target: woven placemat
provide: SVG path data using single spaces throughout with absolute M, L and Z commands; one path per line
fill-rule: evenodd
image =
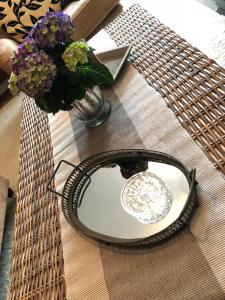
M 131 43 L 132 47 L 130 58 L 133 64 L 144 77 L 149 84 L 157 90 L 166 101 L 184 128 L 190 133 L 192 137 L 202 148 L 205 153 L 211 160 L 218 169 L 225 173 L 225 86 L 225 70 L 219 66 L 212 60 L 195 48 L 164 25 L 137 4 L 134 4 L 117 18 L 106 28 L 106 32 L 110 34 L 111 38 L 119 45 Z
M 63 275 L 63 261 L 61 239 L 58 205 L 57 198 L 51 193 L 46 191 L 46 184 L 50 179 L 53 172 L 53 159 L 51 139 L 47 115 L 39 110 L 32 99 L 24 97 L 21 130 L 20 159 L 19 172 L 18 201 L 17 206 L 15 224 L 15 230 L 9 294 L 8 299 L 19 300 L 35 299 L 46 300 L 50 299 L 59 300 L 65 299 L 65 283 Z

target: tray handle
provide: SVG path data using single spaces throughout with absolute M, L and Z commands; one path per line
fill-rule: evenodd
M 62 197 L 63 195 L 56 191 L 51 188 L 51 184 L 54 179 L 57 172 L 59 168 L 62 164 L 63 163 L 67 164 L 68 165 L 69 165 L 75 169 L 79 168 L 78 167 L 72 164 L 67 161 L 63 160 L 61 160 L 58 164 L 55 170 L 54 170 L 53 174 L 50 179 L 47 185 L 47 190 L 57 195 Z

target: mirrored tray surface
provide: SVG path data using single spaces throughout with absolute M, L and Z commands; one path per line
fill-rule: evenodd
M 168 155 L 158 152 L 137 149 L 139 150 L 118 150 L 101 153 L 87 159 L 74 169 L 67 180 L 64 189 L 62 197 L 62 205 L 65 216 L 69 223 L 88 237 L 92 238 L 101 243 L 125 247 L 140 247 L 157 243 L 163 241 L 177 232 L 187 224 L 197 203 L 196 194 L 195 169 L 190 172 L 176 159 Z

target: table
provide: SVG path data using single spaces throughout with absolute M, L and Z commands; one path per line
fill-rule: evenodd
M 97 128 L 88 131 L 80 121 L 74 119 L 71 113 L 60 113 L 55 117 L 45 115 L 36 108 L 34 102 L 27 98 L 24 102 L 22 129 L 19 196 L 16 218 L 16 233 L 14 247 L 11 282 L 10 299 L 103 299 L 118 300 L 127 298 L 134 299 L 210 299 L 220 300 L 224 299 L 225 284 L 224 271 L 224 255 L 225 243 L 223 238 L 225 206 L 223 196 L 225 192 L 224 179 L 221 172 L 217 170 L 186 130 L 182 127 L 174 113 L 159 94 L 138 73 L 133 66 L 128 65 L 124 70 L 114 88 L 103 91 L 112 104 L 112 113 L 108 121 Z M 46 184 L 53 171 L 53 164 L 64 158 L 76 164 L 91 154 L 115 148 L 131 148 L 133 147 L 143 147 L 164 151 L 177 157 L 189 168 L 196 167 L 199 184 L 200 206 L 190 226 L 181 235 L 162 246 L 147 253 L 138 254 L 132 253 L 118 253 L 94 245 L 76 233 L 63 216 L 59 200 L 52 194 L 46 192 Z M 68 170 L 62 168 L 56 180 L 57 189 L 61 189 Z M 112 29 L 120 26 L 123 34 L 122 17 L 129 28 L 126 16 L 121 17 L 118 21 L 106 30 L 116 38 Z M 137 59 L 134 63 L 141 73 L 143 61 Z M 140 8 L 136 6 L 128 14 L 130 19 Z M 141 20 L 145 21 L 148 16 L 141 10 Z M 134 33 L 129 29 L 129 36 L 134 37 Z M 150 74 L 145 71 L 144 77 Z M 224 72 L 217 67 L 218 72 Z

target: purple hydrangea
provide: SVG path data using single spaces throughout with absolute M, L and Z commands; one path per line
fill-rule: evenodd
M 27 38 L 34 40 L 37 45 L 39 49 L 48 48 L 54 48 L 57 44 L 64 43 L 70 40 L 70 36 L 75 32 L 75 28 L 70 18 L 70 16 L 61 12 L 48 12 L 45 17 L 44 17 L 36 23 L 30 32 Z
M 29 39 L 25 39 L 23 43 L 18 46 L 16 53 L 15 52 L 12 62 L 12 66 L 13 72 L 16 76 L 17 75 L 23 70 L 25 63 L 24 61 L 26 57 L 27 57 L 33 53 L 36 53 L 38 50 L 37 46 L 35 45 L 34 41 L 33 41 Z
M 57 73 L 56 66 L 48 55 L 42 51 L 37 51 L 30 54 L 24 58 L 23 63 L 23 68 L 20 68 L 19 74 L 17 71 L 17 68 L 15 68 L 16 73 L 13 72 L 10 79 L 10 85 L 15 91 L 15 84 L 18 89 L 21 90 L 29 96 L 34 98 L 38 98 L 50 90 L 52 86 Z

